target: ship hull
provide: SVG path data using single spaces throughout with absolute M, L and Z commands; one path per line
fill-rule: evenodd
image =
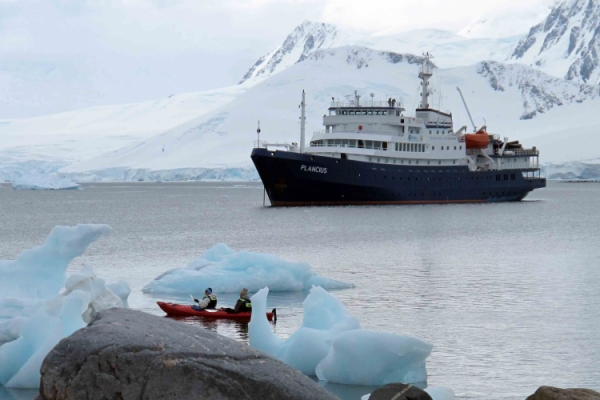
M 546 180 L 542 178 L 525 178 L 521 172 L 538 172 L 533 169 L 518 169 L 498 171 L 484 171 L 470 172 L 467 166 L 439 166 L 399 165 L 364 162 L 283 151 L 272 151 L 265 149 L 255 148 L 251 155 L 272 206 L 306 206 L 416 204 L 469 203 L 519 201 L 525 198 L 532 190 L 546 186 Z

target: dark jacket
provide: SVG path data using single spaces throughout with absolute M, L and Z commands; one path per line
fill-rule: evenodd
M 252 305 L 249 296 L 244 296 L 237 300 L 234 310 L 234 313 L 247 312 L 252 312 Z

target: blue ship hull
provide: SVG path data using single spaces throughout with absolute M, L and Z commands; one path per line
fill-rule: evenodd
M 525 178 L 521 172 L 538 172 L 538 169 L 517 169 L 497 171 L 481 171 L 471 172 L 467 166 L 439 166 L 395 165 L 356 161 L 283 151 L 272 151 L 261 148 L 254 148 L 251 156 L 273 206 L 340 205 L 457 203 L 520 201 L 532 190 L 546 186 L 546 180 L 542 178 Z

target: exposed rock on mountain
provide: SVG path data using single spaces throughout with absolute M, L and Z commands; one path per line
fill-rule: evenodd
M 337 28 L 332 25 L 324 23 L 318 23 L 310 21 L 305 21 L 289 34 L 281 46 L 268 54 L 262 57 L 253 65 L 240 82 L 240 84 L 251 78 L 269 75 L 278 72 L 295 63 L 303 60 L 312 51 L 321 48 L 334 47 L 338 34 Z
M 522 39 L 511 55 L 511 60 L 528 64 L 552 75 L 559 76 L 571 81 L 591 83 L 596 84 L 600 78 L 600 2 L 596 0 L 565 0 L 554 7 L 546 19 L 539 24 L 531 28 L 529 34 Z

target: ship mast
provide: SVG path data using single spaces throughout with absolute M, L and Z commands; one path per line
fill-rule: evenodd
M 305 147 L 305 119 L 306 121 L 305 112 L 305 93 L 304 89 L 302 93 L 301 114 L 301 128 L 300 149 L 300 153 L 304 153 Z
M 434 57 L 427 52 L 423 54 L 424 58 L 419 73 L 419 77 L 422 81 L 421 106 L 420 108 L 425 109 L 429 108 L 428 98 L 429 94 L 429 78 L 431 78 L 433 74 L 432 62 L 431 64 L 430 60 Z

